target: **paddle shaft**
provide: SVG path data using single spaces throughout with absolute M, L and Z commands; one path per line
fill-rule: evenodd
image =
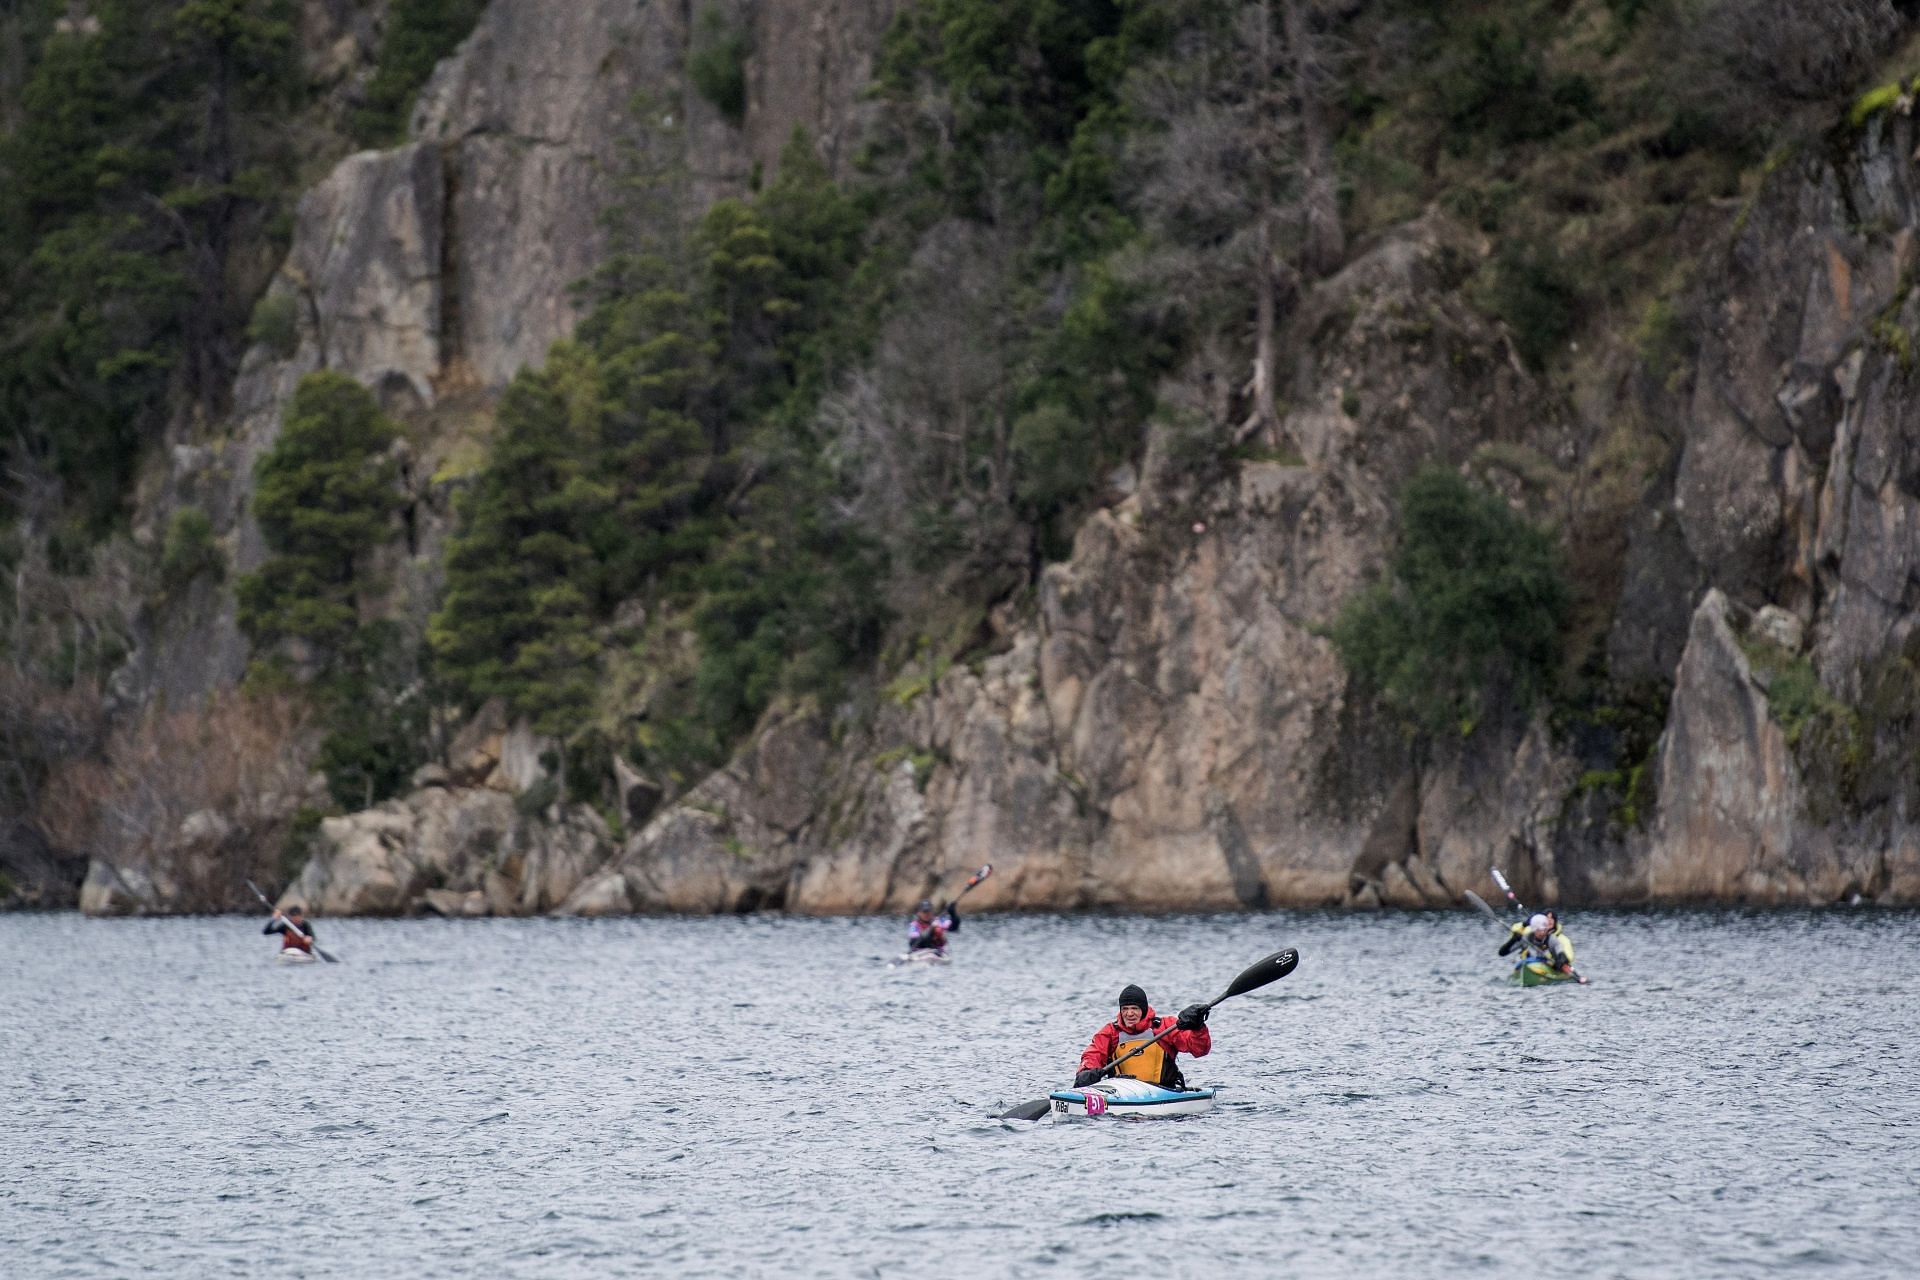
M 1524 918 L 1530 914 L 1521 902 L 1517 898 L 1509 883 L 1498 867 L 1490 868 L 1492 877 L 1516 912 Z
M 335 962 L 335 957 L 322 950 L 312 936 L 302 930 L 289 919 L 282 917 L 284 926 L 305 942 L 316 953 L 324 960 L 330 963 Z M 277 907 L 249 880 L 246 882 L 249 888 L 262 903 L 277 916 L 280 915 Z

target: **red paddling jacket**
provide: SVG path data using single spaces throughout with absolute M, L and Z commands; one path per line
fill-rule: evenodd
M 1177 1053 L 1186 1053 L 1195 1058 L 1207 1056 L 1211 1048 L 1210 1032 L 1204 1024 L 1193 1030 L 1173 1030 L 1163 1039 L 1118 1066 L 1115 1073 L 1169 1088 L 1179 1087 L 1185 1082 L 1175 1063 Z M 1175 1026 L 1176 1018 L 1159 1018 L 1149 1006 L 1136 1030 L 1126 1031 L 1115 1018 L 1096 1033 L 1081 1059 L 1081 1069 L 1101 1069 L 1142 1043 Z
M 311 925 L 303 921 L 296 931 L 289 921 L 270 919 L 263 931 L 263 935 L 278 933 L 283 937 L 282 950 L 296 950 L 310 953 L 315 934 Z

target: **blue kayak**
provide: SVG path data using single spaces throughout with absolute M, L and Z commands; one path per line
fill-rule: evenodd
M 1211 1088 L 1173 1090 L 1135 1079 L 1120 1077 L 1082 1088 L 1056 1090 L 1049 1094 L 1052 1119 L 1059 1120 L 1108 1116 L 1139 1118 L 1200 1114 L 1213 1109 L 1216 1090 Z

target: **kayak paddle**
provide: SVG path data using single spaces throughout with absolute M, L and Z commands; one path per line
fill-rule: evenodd
M 283 924 L 297 936 L 307 942 L 308 946 L 325 961 L 329 963 L 337 963 L 336 957 L 321 949 L 311 936 L 288 920 L 283 919 Z M 246 880 L 248 887 L 275 916 L 279 914 L 277 907 L 250 880 Z
M 1299 958 L 1296 949 L 1287 948 L 1263 958 L 1239 974 L 1224 992 L 1201 1007 L 1208 1012 L 1216 1005 L 1230 998 L 1265 986 L 1287 975 L 1297 966 Z M 1040 1099 L 1016 1106 L 996 1117 L 1002 1119 L 1039 1120 L 1051 1110 L 1051 1099 Z M 1118 1066 L 1179 1029 L 1177 1025 L 1168 1028 L 1108 1064 L 1102 1074 L 1109 1074 Z
M 1504 929 L 1510 925 L 1496 913 L 1485 900 L 1471 890 L 1465 890 L 1464 897 L 1468 900 L 1492 922 Z
M 1490 870 L 1493 879 L 1503 892 L 1511 905 L 1524 921 L 1530 914 L 1517 898 L 1509 883 L 1499 868 L 1493 866 Z M 1579 983 L 1585 985 L 1589 981 L 1569 965 L 1566 972 L 1573 976 Z
M 978 884 L 990 876 L 992 872 L 992 867 L 990 863 L 984 865 L 970 876 L 963 888 L 947 903 L 948 911 L 957 904 L 958 900 Z

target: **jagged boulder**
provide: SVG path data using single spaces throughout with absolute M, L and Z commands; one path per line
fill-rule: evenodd
M 299 901 L 318 913 L 391 915 L 424 909 L 447 915 L 536 913 L 557 906 L 614 854 L 608 832 L 596 813 L 581 806 L 567 810 L 561 822 L 547 822 L 520 815 L 511 797 L 495 789 L 431 788 L 359 813 L 322 822 L 318 847 L 282 901 Z
M 1872 876 L 1878 851 L 1842 850 L 1829 832 L 1804 821 L 1805 793 L 1800 770 L 1736 633 L 1726 595 L 1714 588 L 1700 602 L 1676 681 L 1670 717 L 1659 759 L 1660 806 L 1649 853 L 1647 892 L 1655 901 L 1711 901 L 1774 904 L 1831 901 Z
M 782 908 L 789 904 L 790 882 L 802 853 L 798 830 L 816 809 L 828 750 L 823 728 L 815 718 L 774 712 L 763 726 L 752 745 L 626 841 L 615 866 L 581 884 L 559 908 L 573 914 L 601 914 L 623 901 L 638 911 L 706 913 Z
M 172 883 L 146 865 L 119 867 L 95 857 L 89 861 L 86 877 L 80 888 L 78 904 L 81 911 L 88 916 L 114 916 L 140 914 L 165 909 L 175 896 Z
M 15 818 L 0 818 L 0 910 L 23 908 L 47 909 L 76 906 L 81 886 L 89 871 L 88 860 L 55 849 L 35 825 Z

